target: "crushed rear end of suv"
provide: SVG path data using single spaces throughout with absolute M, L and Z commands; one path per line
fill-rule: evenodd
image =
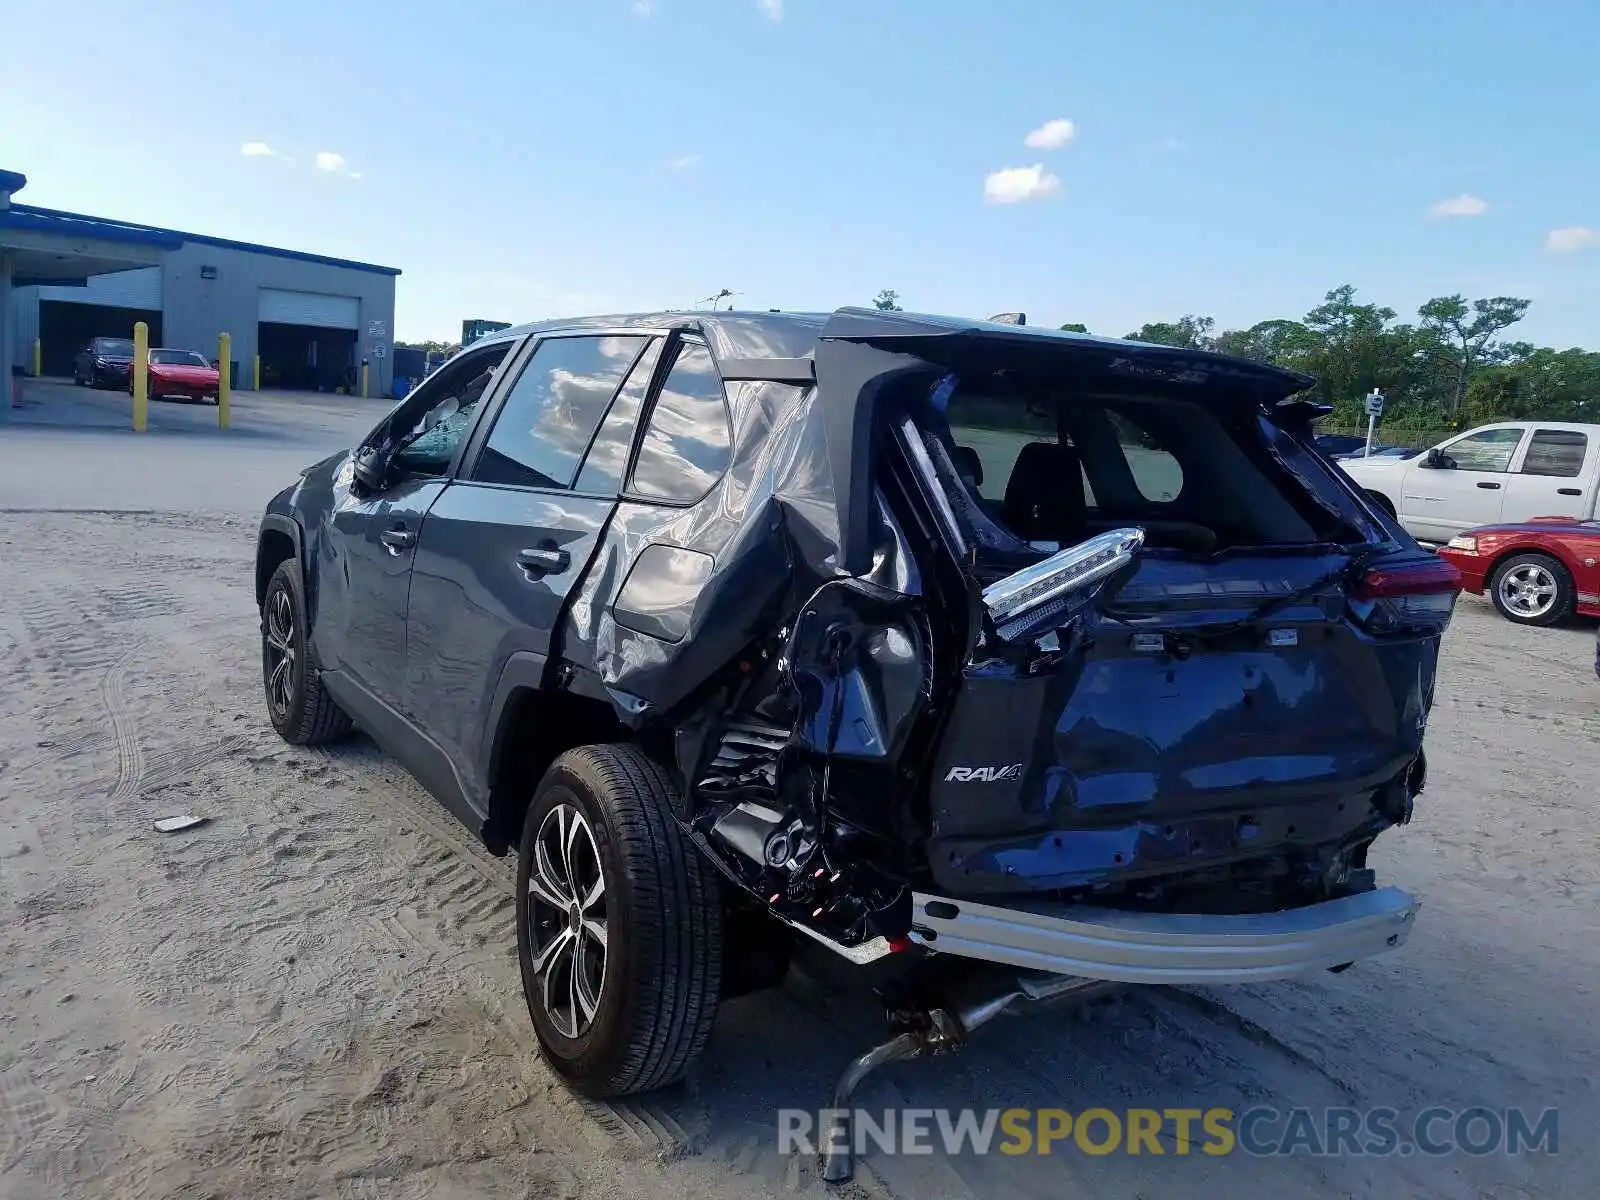
M 703 1047 L 718 998 L 781 981 L 793 939 L 831 949 L 881 982 L 894 1036 L 850 1065 L 835 1107 L 875 1065 L 955 1046 L 993 1016 L 1125 984 L 1232 984 L 1338 970 L 1404 942 L 1418 905 L 1367 865 L 1374 839 L 1409 820 L 1427 774 L 1423 745 L 1441 639 L 1460 589 L 1455 569 L 1423 550 L 1313 449 L 1308 378 L 1242 359 L 1015 326 L 849 309 L 823 317 L 722 314 L 602 319 L 507 332 L 508 375 L 478 385 L 464 442 L 410 539 L 383 540 L 391 552 L 418 546 L 407 611 L 408 702 L 382 711 L 333 659 L 350 630 L 324 635 L 311 615 L 310 695 L 369 727 L 493 844 L 519 845 L 518 936 L 530 1012 L 550 1063 L 580 1090 L 608 1096 L 670 1083 Z M 484 434 L 553 336 L 649 339 L 579 438 L 593 459 L 620 410 L 630 423 L 583 536 L 528 537 L 516 560 L 530 580 L 563 580 L 542 608 L 541 651 L 507 683 L 509 635 L 493 632 L 482 678 L 462 678 L 464 653 L 417 662 L 418 647 L 516 610 L 492 584 L 449 613 L 427 611 L 434 581 L 450 573 L 429 559 L 429 533 L 458 485 L 505 509 L 493 523 L 536 523 L 505 479 L 484 481 Z M 360 449 L 314 468 L 269 511 L 268 522 L 293 522 L 311 571 L 337 560 L 339 515 L 383 499 L 407 439 L 435 425 L 399 409 Z M 443 770 L 416 743 L 446 744 L 454 696 L 482 696 L 482 755 Z M 294 677 L 263 652 L 275 722 L 294 735 L 329 717 L 295 719 Z M 716 433 L 681 399 L 711 378 Z M 489 537 L 460 533 L 441 554 L 482 554 Z M 688 347 L 700 355 L 698 385 L 674 379 Z M 693 475 L 669 501 L 653 471 Z

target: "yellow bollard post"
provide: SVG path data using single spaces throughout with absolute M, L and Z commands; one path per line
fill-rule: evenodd
M 42 376 L 42 339 L 36 338 L 33 345 L 32 373 L 34 378 L 38 378 Z
M 230 427 L 231 411 L 231 335 L 223 331 L 219 337 L 219 365 L 218 418 L 219 428 L 226 429 Z
M 135 323 L 133 330 L 134 351 L 131 373 L 132 405 L 132 422 L 134 431 L 144 433 L 147 428 L 148 398 L 148 373 L 149 333 L 147 324 L 141 321 Z
M 369 366 L 368 360 L 364 358 L 361 365 L 361 395 L 363 399 L 368 399 L 368 394 Z
M 253 390 L 258 391 L 261 389 L 261 358 L 258 353 L 253 360 Z

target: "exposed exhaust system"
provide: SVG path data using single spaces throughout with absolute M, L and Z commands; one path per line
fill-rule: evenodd
M 831 1100 L 830 1123 L 821 1133 L 822 1178 L 829 1182 L 846 1182 L 853 1174 L 853 1126 L 849 1106 L 856 1090 L 874 1070 L 885 1065 L 958 1049 L 980 1028 L 999 1016 L 1028 1014 L 1066 1000 L 1085 1000 L 1126 985 L 1057 974 L 1030 972 L 1014 976 L 997 991 L 960 1006 L 942 1006 L 890 1013 L 891 1025 L 900 1029 L 892 1038 L 854 1059 L 839 1077 Z

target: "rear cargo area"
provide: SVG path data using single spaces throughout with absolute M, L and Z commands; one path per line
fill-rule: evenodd
M 1263 911 L 1370 889 L 1365 849 L 1382 830 L 1406 819 L 1423 778 L 1422 745 L 1442 632 L 1454 603 L 1453 573 L 1368 509 L 1257 395 L 1167 373 L 1026 370 L 980 360 L 944 374 L 897 432 L 974 594 L 980 594 L 965 662 L 954 685 L 929 783 L 928 868 L 938 888 L 953 896 L 1030 894 L 1170 911 Z M 1037 579 L 1049 600 L 1000 612 L 994 597 Z M 1095 551 L 1099 565 L 1074 560 L 1079 548 Z

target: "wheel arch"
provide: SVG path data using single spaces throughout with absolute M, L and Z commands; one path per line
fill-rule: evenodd
M 1484 589 L 1487 593 L 1493 586 L 1495 575 L 1508 560 L 1523 555 L 1536 555 L 1548 558 L 1555 562 L 1564 570 L 1571 585 L 1576 589 L 1576 576 L 1573 565 L 1558 550 L 1546 543 L 1535 542 L 1521 544 L 1509 547 L 1500 552 L 1489 562 L 1484 575 Z
M 516 846 L 526 808 L 538 783 L 553 762 L 566 751 L 584 745 L 626 742 L 635 740 L 610 703 L 554 682 L 558 674 L 546 656 L 532 651 L 513 652 L 502 669 L 489 710 L 479 761 L 488 810 L 482 839 L 498 854 Z
M 1390 518 L 1398 519 L 1397 506 L 1386 494 L 1371 488 L 1364 488 L 1363 490 L 1367 498 L 1384 511 Z
M 281 563 L 292 558 L 299 562 L 304 572 L 303 533 L 298 523 L 291 517 L 280 514 L 268 514 L 263 520 L 259 531 L 255 567 L 255 596 L 258 609 L 263 605 L 270 580 Z M 307 578 L 306 583 L 309 591 L 310 582 Z

